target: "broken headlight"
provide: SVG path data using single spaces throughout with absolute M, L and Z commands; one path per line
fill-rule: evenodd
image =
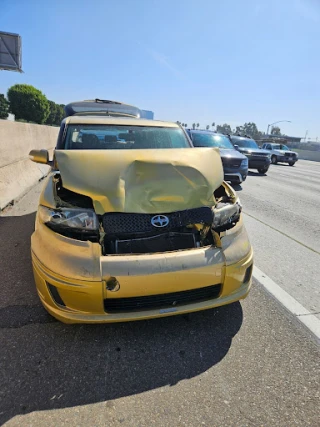
M 56 232 L 63 235 L 80 240 L 92 240 L 96 241 L 99 235 L 99 222 L 94 210 L 77 209 L 71 208 L 51 209 L 40 205 L 38 212 L 39 220 L 43 223 Z
M 235 223 L 239 222 L 241 210 L 242 208 L 239 200 L 232 204 L 230 203 L 218 203 L 217 205 L 213 210 L 214 217 L 213 219 L 212 228 L 217 231 L 223 231 L 233 227 Z

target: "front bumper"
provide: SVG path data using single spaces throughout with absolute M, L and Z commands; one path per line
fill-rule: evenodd
M 248 173 L 248 168 L 247 166 L 243 167 L 241 166 L 238 168 L 234 168 L 228 167 L 224 165 L 223 167 L 224 171 L 224 180 L 227 181 L 235 182 L 240 184 L 244 181 L 246 180 Z
M 271 159 L 267 157 L 262 157 L 257 156 L 255 157 L 251 156 L 253 157 L 249 157 L 249 168 L 257 169 L 260 168 L 267 167 L 270 165 L 271 161 Z
M 67 323 L 98 323 L 127 321 L 160 317 L 192 312 L 228 304 L 246 297 L 250 289 L 253 258 L 252 250 L 244 227 L 241 220 L 234 228 L 225 232 L 221 239 L 221 248 L 209 247 L 173 252 L 138 255 L 127 255 L 101 256 L 100 244 L 73 240 L 55 233 L 42 224 L 37 223 L 36 230 L 32 236 L 32 261 L 35 280 L 39 296 L 45 308 L 56 318 Z M 121 312 L 105 312 L 105 300 L 121 298 L 126 299 L 130 298 L 189 291 L 213 285 L 221 285 L 221 290 L 217 297 L 203 301 L 151 309 L 143 309 Z M 120 284 L 120 288 L 116 293 L 106 289 L 106 284 L 114 276 Z
M 278 154 L 277 159 L 278 162 L 283 162 L 287 163 L 292 162 L 297 162 L 298 160 L 299 159 L 294 156 L 279 156 Z

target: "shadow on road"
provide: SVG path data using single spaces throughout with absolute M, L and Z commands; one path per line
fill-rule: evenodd
M 248 176 L 264 177 L 268 176 L 267 175 L 267 173 L 261 173 L 257 171 L 256 172 L 254 171 L 248 171 Z
M 272 162 L 272 167 L 277 166 L 293 167 L 295 167 L 295 165 L 291 166 L 289 164 L 285 163 L 279 163 L 273 164 Z
M 2 284 L 0 288 L 0 340 L 1 344 L 0 361 L 1 370 L 0 413 L 0 424 L 17 415 L 37 411 L 69 407 L 110 400 L 139 393 L 160 387 L 173 385 L 180 381 L 197 376 L 219 362 L 227 354 L 233 338 L 240 328 L 243 317 L 240 303 L 191 315 L 128 323 L 104 325 L 65 325 L 52 319 L 40 305 L 33 282 L 30 257 L 30 236 L 33 230 L 34 214 L 18 217 L 0 217 L 0 264 L 2 275 Z
M 231 184 L 232 188 L 236 191 L 242 191 L 243 189 L 241 185 L 242 184 Z

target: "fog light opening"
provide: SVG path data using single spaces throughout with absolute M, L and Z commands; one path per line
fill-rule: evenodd
M 250 281 L 252 275 L 253 265 L 252 263 L 246 270 L 243 282 L 244 283 L 246 284 L 247 283 Z
M 115 292 L 119 290 L 120 288 L 120 284 L 116 278 L 115 277 L 111 277 L 106 283 L 106 288 L 108 291 Z
M 56 304 L 57 304 L 64 307 L 66 306 L 59 293 L 57 287 L 47 282 L 47 285 L 52 298 Z

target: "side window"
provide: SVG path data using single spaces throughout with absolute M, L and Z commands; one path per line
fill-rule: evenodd
M 270 144 L 267 144 L 266 149 L 268 150 L 272 150 L 272 148 Z

